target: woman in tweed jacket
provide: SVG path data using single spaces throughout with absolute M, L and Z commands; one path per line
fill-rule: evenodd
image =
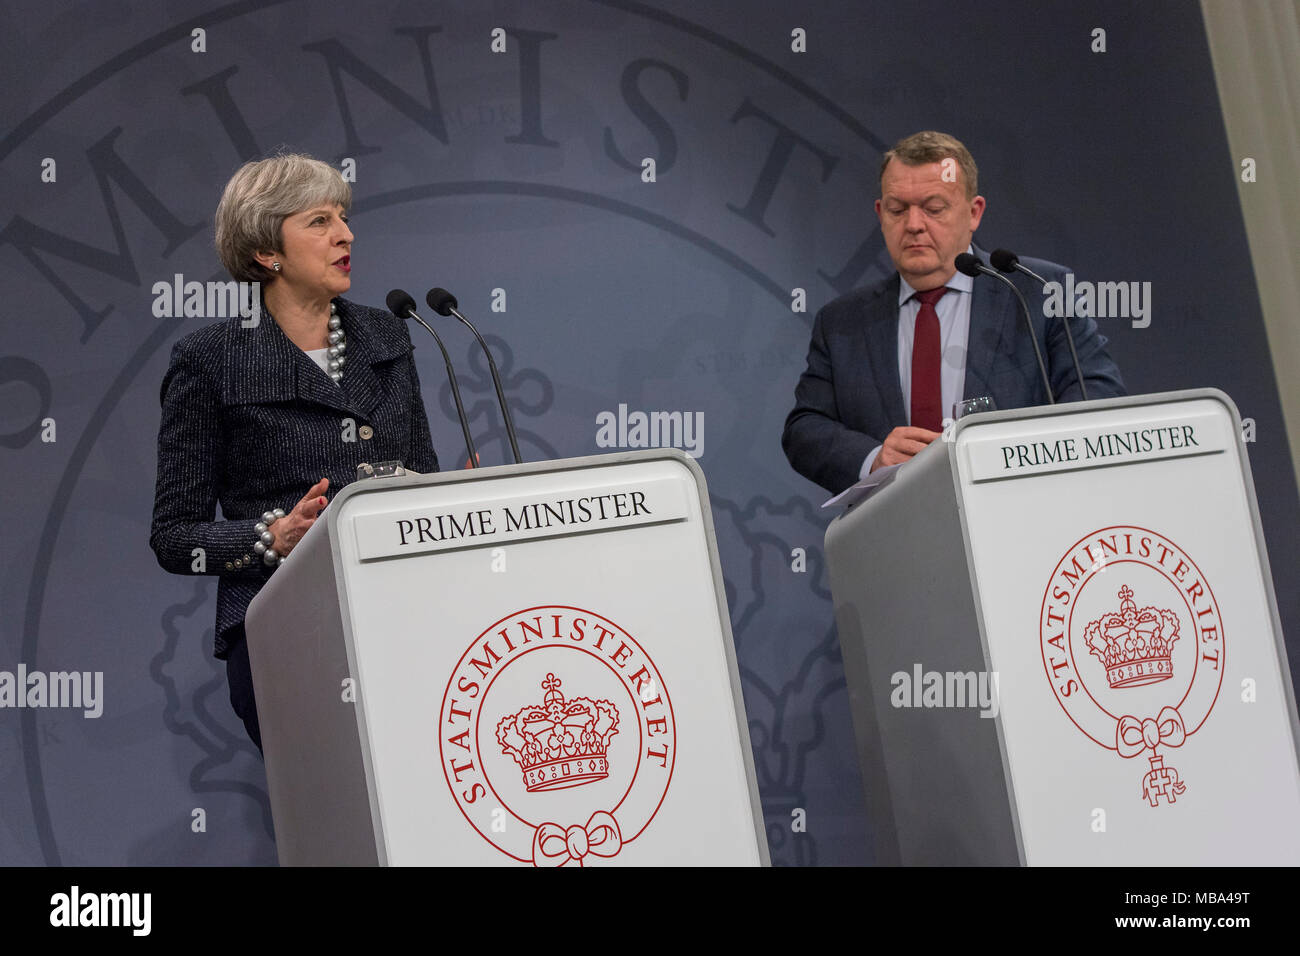
M 261 284 L 261 313 L 232 318 L 195 331 L 176 342 L 162 385 L 156 492 L 150 542 L 162 568 L 177 574 L 218 574 L 214 656 L 225 661 L 232 705 L 260 751 L 262 745 L 243 629 L 248 603 L 323 511 L 334 492 L 354 479 L 359 463 L 398 460 L 417 473 L 438 470 L 406 324 L 388 312 L 354 304 L 341 297 L 350 287 L 352 233 L 346 220 L 352 193 L 336 169 L 306 156 L 284 155 L 244 165 L 227 184 L 216 214 L 216 245 L 224 265 L 236 280 Z

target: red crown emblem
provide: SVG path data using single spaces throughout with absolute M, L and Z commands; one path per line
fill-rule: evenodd
M 1171 610 L 1148 607 L 1137 610 L 1132 589 L 1125 584 L 1118 593 L 1121 600 L 1119 613 L 1112 612 L 1088 624 L 1085 630 L 1086 642 L 1092 654 L 1102 662 L 1111 688 L 1139 686 L 1172 678 L 1172 648 L 1179 635 L 1179 620 Z
M 562 682 L 553 674 L 548 674 L 541 685 L 545 690 L 542 706 L 530 705 L 501 719 L 497 724 L 496 737 L 504 753 L 514 758 L 522 770 L 526 791 L 533 792 L 562 789 L 581 785 L 604 779 L 608 774 L 607 746 L 618 728 L 618 711 L 610 701 L 579 697 L 566 700 L 559 688 Z

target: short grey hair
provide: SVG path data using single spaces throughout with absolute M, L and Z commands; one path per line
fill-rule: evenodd
M 913 166 L 925 165 L 951 158 L 955 160 L 963 175 L 965 196 L 969 200 L 976 196 L 978 189 L 978 171 L 974 158 L 962 142 L 949 134 L 936 131 L 920 131 L 900 140 L 883 154 L 880 170 L 880 178 L 883 184 L 883 175 L 891 160 L 897 159 L 902 165 Z
M 256 253 L 282 248 L 282 224 L 287 217 L 319 205 L 341 205 L 346 213 L 351 203 L 351 188 L 337 169 L 304 154 L 283 154 L 244 164 L 227 183 L 215 215 L 215 246 L 222 263 L 235 280 L 268 282 L 276 275 L 256 261 Z

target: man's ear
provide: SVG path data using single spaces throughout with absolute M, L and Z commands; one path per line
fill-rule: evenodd
M 978 229 L 986 204 L 984 197 L 978 195 L 971 200 L 971 232 L 973 233 Z

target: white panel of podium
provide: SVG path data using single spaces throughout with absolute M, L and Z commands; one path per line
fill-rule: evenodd
M 825 543 L 878 858 L 885 862 L 1172 865 L 1300 863 L 1300 769 L 1295 701 L 1239 418 L 1228 396 L 1205 389 L 970 416 L 897 472 L 891 483 L 832 522 Z
M 747 727 L 705 483 L 697 465 L 682 453 L 667 449 L 523 465 L 360 481 L 345 487 L 252 604 L 246 622 L 280 859 L 285 864 L 764 865 L 768 860 Z

